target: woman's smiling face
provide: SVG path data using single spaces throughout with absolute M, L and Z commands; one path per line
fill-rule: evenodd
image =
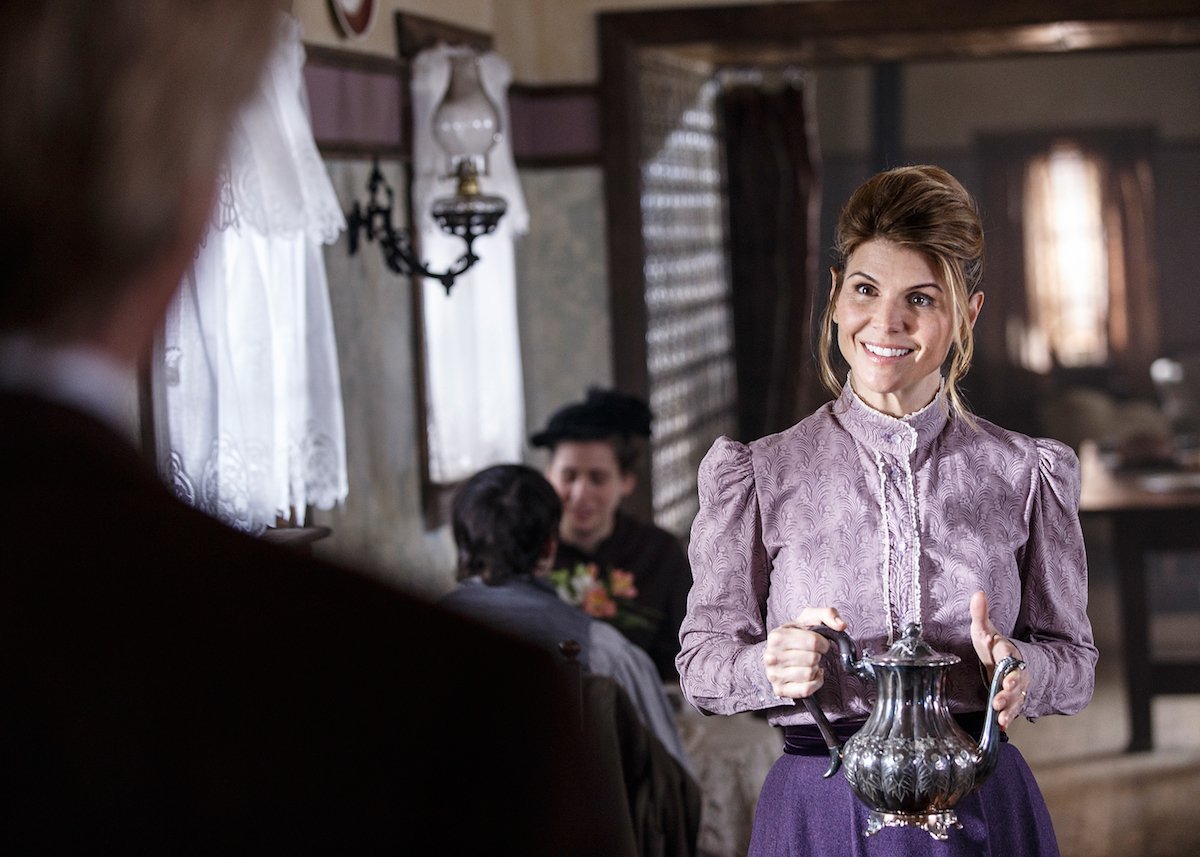
M 941 369 L 953 341 L 954 327 L 952 287 L 943 283 L 930 260 L 920 252 L 879 238 L 862 243 L 848 258 L 842 285 L 837 294 L 834 315 L 839 349 L 850 368 L 851 383 L 855 392 L 871 407 L 899 418 L 920 409 L 933 399 L 941 384 Z M 973 326 L 984 298 L 980 292 L 968 299 L 968 322 Z
M 635 476 L 621 472 L 614 445 L 608 440 L 563 440 L 555 445 L 545 475 L 557 492 L 564 506 L 559 535 L 563 542 L 590 553 L 614 530 L 616 513 L 623 499 L 631 493 L 635 485 Z

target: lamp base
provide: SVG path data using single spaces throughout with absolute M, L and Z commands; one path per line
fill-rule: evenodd
M 416 255 L 408 232 L 396 229 L 392 224 L 393 190 L 383 177 L 376 158 L 368 183 L 369 198 L 365 209 L 356 201 L 346 215 L 349 251 L 353 255 L 358 251 L 360 231 L 367 241 L 376 241 L 380 244 L 386 266 L 393 272 L 408 276 L 418 275 L 436 280 L 442 284 L 448 296 L 455 279 L 480 260 L 473 250 L 474 240 L 495 230 L 506 209 L 504 198 L 477 193 L 464 193 L 461 180 L 458 193 L 434 201 L 431 212 L 441 229 L 462 239 L 464 243 L 464 253 L 453 266 L 441 272 L 431 271 Z
M 445 232 L 465 238 L 473 239 L 494 231 L 506 210 L 506 201 L 500 197 L 481 194 L 457 195 L 440 198 L 434 201 L 431 207 L 431 214 Z

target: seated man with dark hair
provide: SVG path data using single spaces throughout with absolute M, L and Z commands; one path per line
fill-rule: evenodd
M 570 639 L 580 644 L 578 659 L 583 669 L 577 695 L 583 707 L 579 743 L 584 760 L 575 791 L 578 807 L 604 817 L 589 833 L 591 845 L 615 857 L 670 854 L 689 857 L 697 852 L 701 798 L 655 666 L 647 654 L 615 629 L 562 600 L 546 578 L 555 550 L 562 505 L 552 485 L 534 469 L 518 463 L 486 467 L 462 485 L 453 502 L 453 531 L 459 554 L 460 585 L 442 600 L 449 608 L 539 644 L 548 651 L 560 652 L 560 644 Z
M 547 577 L 556 549 L 562 504 L 552 485 L 536 469 L 520 464 L 503 464 L 484 469 L 465 482 L 454 498 L 452 528 L 458 551 L 460 585 L 442 599 L 443 606 L 529 640 L 555 653 L 567 639 L 579 643 L 578 661 L 585 670 L 613 677 L 632 699 L 643 722 L 686 770 L 691 770 L 671 709 L 654 665 L 648 655 L 612 627 L 562 600 Z

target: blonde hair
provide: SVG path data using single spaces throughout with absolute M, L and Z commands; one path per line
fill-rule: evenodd
M 925 254 L 950 292 L 953 335 L 945 384 L 946 397 L 951 412 L 971 419 L 957 384 L 969 369 L 975 348 L 969 309 L 970 297 L 978 291 L 982 281 L 984 242 L 982 224 L 974 200 L 957 179 L 939 166 L 917 165 L 892 169 L 873 176 L 854 192 L 841 212 L 835 235 L 836 277 L 821 320 L 818 353 L 821 380 L 835 397 L 840 394 L 844 381 L 835 371 L 833 363 L 836 346 L 833 317 L 843 284 L 847 259 L 856 249 L 870 240 L 881 239 Z
M 186 200 L 208 192 L 224 155 L 232 116 L 255 86 L 278 28 L 279 3 L 275 0 L 42 0 L 9 5 L 0 34 L 0 101 L 4 111 L 0 137 L 0 328 L 24 328 L 63 337 L 83 335 L 120 300 L 125 285 L 177 239 Z

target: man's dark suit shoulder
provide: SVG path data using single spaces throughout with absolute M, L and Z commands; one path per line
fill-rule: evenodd
M 557 782 L 573 748 L 563 676 L 549 656 L 367 576 L 234 531 L 179 501 L 123 440 L 88 417 L 26 397 L 3 395 L 0 400 L 0 527 L 6 559 L 0 578 L 5 685 L 18 703 L 3 709 L 4 734 L 13 736 L 5 776 L 14 789 L 0 841 L 97 850 L 97 842 L 132 851 L 203 852 L 250 847 L 292 851 L 381 849 L 393 853 L 449 853 L 479 845 L 545 843 L 532 853 L 554 853 Z

